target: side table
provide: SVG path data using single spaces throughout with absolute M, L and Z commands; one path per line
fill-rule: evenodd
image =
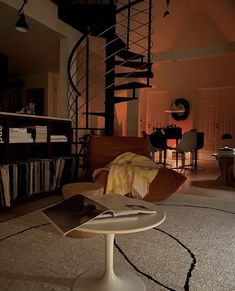
M 146 289 L 143 282 L 134 272 L 122 271 L 115 272 L 113 264 L 113 246 L 115 234 L 122 234 L 139 232 L 150 229 L 159 225 L 165 220 L 166 216 L 164 211 L 160 207 L 156 206 L 157 214 L 143 215 L 139 215 L 137 220 L 124 221 L 120 221 L 105 223 L 86 224 L 80 227 L 82 231 L 92 233 L 105 235 L 105 269 L 103 273 L 102 270 L 92 270 L 82 274 L 76 279 L 72 291 L 141 291 L 145 291 Z
M 228 186 L 235 187 L 235 156 L 232 151 L 231 154 L 226 154 L 216 153 L 212 155 L 215 156 L 219 164 L 220 168 L 221 175 L 217 178 L 216 183 L 217 185 L 222 186 Z

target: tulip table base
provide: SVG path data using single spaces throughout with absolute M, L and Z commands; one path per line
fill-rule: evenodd
M 103 274 L 98 270 L 92 270 L 82 274 L 76 280 L 73 287 L 73 291 L 87 291 L 85 290 L 94 291 L 146 291 L 145 286 L 142 280 L 138 276 L 131 272 L 122 270 L 123 272 L 120 271 L 115 273 L 113 267 L 113 252 L 114 238 L 114 234 L 105 234 L 105 270 Z
M 94 291 L 146 291 L 143 281 L 133 273 L 128 271 L 118 272 L 110 278 L 106 279 L 99 270 L 92 270 L 83 274 L 77 278 L 74 284 L 73 289 L 75 291 L 87 291 L 85 290 Z
M 113 257 L 114 237 L 117 234 L 125 234 L 138 232 L 150 229 L 161 224 L 166 218 L 165 212 L 158 207 L 154 205 L 156 213 L 143 215 L 139 214 L 136 218 L 136 220 L 104 223 L 89 224 L 85 224 L 80 227 L 82 231 L 94 233 L 103 234 L 105 238 L 105 262 L 104 271 L 96 270 L 91 270 L 80 275 L 75 281 L 73 287 L 72 291 L 147 291 L 143 282 L 134 272 L 130 272 L 126 270 L 120 270 L 117 265 L 117 271 L 114 267 Z M 153 207 L 153 204 L 145 201 L 146 207 Z

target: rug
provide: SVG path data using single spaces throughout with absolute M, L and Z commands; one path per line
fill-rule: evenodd
M 176 193 L 160 204 L 166 213 L 167 217 L 164 223 L 158 227 L 150 230 L 134 234 L 117 235 L 115 239 L 114 256 L 114 268 L 132 271 L 142 278 L 146 286 L 147 291 L 181 290 L 202 291 L 235 291 L 235 197 L 226 200 L 226 197 L 217 198 L 188 195 Z M 0 290 L 19 291 L 35 291 L 50 290 L 63 291 L 70 290 L 77 276 L 90 269 L 104 267 L 104 236 L 98 235 L 87 239 L 63 238 L 59 232 L 45 219 L 39 211 L 36 211 L 0 224 Z
M 231 191 L 234 190 L 235 192 L 235 188 L 230 186 L 222 185 L 217 185 L 215 182 L 215 180 L 199 180 L 195 181 L 192 181 L 192 186 L 201 188 L 212 189 L 219 189 L 227 191 Z

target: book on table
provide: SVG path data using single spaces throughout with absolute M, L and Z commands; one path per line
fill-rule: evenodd
M 56 228 L 62 232 L 64 236 L 74 229 L 79 229 L 79 227 L 85 224 L 91 224 L 115 222 L 133 220 L 137 220 L 139 215 L 148 215 L 156 213 L 156 205 L 145 201 L 126 197 L 118 194 L 95 195 L 83 194 L 78 194 L 44 209 L 43 208 L 42 212 Z

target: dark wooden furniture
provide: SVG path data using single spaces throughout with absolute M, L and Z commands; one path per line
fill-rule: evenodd
M 233 152 L 230 153 L 232 154 L 228 154 L 217 153 L 212 155 L 215 156 L 219 164 L 221 175 L 217 178 L 216 183 L 216 185 L 221 186 L 228 186 L 235 187 L 235 166 L 234 164 L 235 160 L 235 156 Z
M 74 165 L 69 163 L 73 163 L 71 155 L 71 120 L 68 119 L 54 118 L 32 115 L 19 114 L 0 112 L 0 127 L 1 131 L 0 148 L 0 161 L 1 167 L 5 167 L 9 170 L 10 182 L 10 188 L 12 187 L 13 181 L 11 169 L 12 165 L 16 164 L 17 180 L 17 190 L 21 189 L 22 184 L 26 184 L 25 188 L 26 190 L 13 196 L 13 189 L 11 189 L 10 194 L 11 206 L 12 206 L 47 195 L 54 191 L 58 187 L 59 183 L 54 176 L 54 171 L 64 171 L 68 166 L 67 173 L 63 172 L 63 177 L 61 174 L 61 181 L 65 183 L 74 181 L 68 177 L 73 174 L 71 169 Z M 27 132 L 34 138 L 29 142 L 22 140 L 17 141 L 9 138 L 9 133 L 14 128 L 27 129 Z M 47 132 L 44 136 L 45 141 L 40 141 L 35 139 L 36 131 L 36 127 L 41 126 L 46 128 Z M 45 176 L 45 165 L 47 162 L 47 171 L 50 181 L 54 178 L 54 186 L 47 187 L 47 193 L 43 193 Z M 34 163 L 39 160 L 39 168 L 36 172 L 34 165 L 30 169 L 30 163 Z M 30 176 L 34 175 L 31 184 L 32 191 L 29 190 Z M 3 190 L 0 189 L 0 198 L 3 198 Z M 36 177 L 40 175 L 40 180 L 38 183 Z M 64 159 L 60 166 L 58 162 Z M 38 188 L 33 184 L 39 183 Z M 54 136 L 55 140 L 51 140 L 52 135 Z M 0 206 L 4 206 L 4 203 L 0 203 Z M 20 167 L 22 164 L 27 166 Z M 0 179 L 1 177 L 1 169 L 0 171 Z M 41 161 L 46 161 L 45 164 Z M 23 179 L 19 177 L 25 177 Z

